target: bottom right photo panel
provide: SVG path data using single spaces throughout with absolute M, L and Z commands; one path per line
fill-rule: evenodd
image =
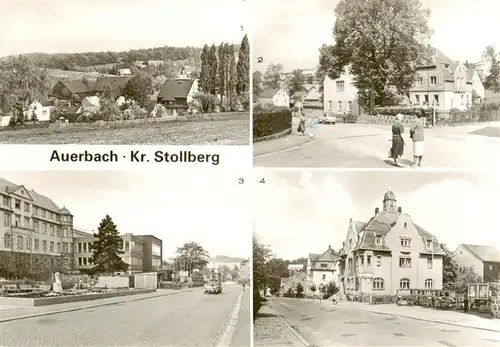
M 253 281 L 253 342 L 258 346 L 500 346 L 500 228 L 497 218 L 499 214 L 500 181 L 498 176 L 468 172 L 409 172 L 367 171 L 361 172 L 301 170 L 259 170 L 254 191 Z

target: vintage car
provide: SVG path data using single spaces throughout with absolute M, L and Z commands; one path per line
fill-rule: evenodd
M 204 294 L 221 294 L 222 292 L 222 285 L 220 281 L 209 281 L 205 284 L 204 289 Z
M 336 116 L 332 113 L 326 113 L 323 115 L 324 116 L 319 118 L 318 122 L 322 124 L 335 124 L 336 122 Z

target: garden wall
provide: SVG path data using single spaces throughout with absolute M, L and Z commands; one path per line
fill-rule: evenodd
M 278 111 L 262 111 L 253 113 L 253 141 L 256 142 L 291 134 L 292 130 L 292 114 L 291 110 L 280 110 Z
M 144 289 L 142 290 L 136 290 L 116 292 L 112 292 L 93 294 L 74 295 L 39 298 L 26 298 L 4 297 L 0 297 L 0 305 L 30 307 L 52 305 L 65 303 L 86 301 L 109 298 L 143 294 L 156 292 L 156 289 Z

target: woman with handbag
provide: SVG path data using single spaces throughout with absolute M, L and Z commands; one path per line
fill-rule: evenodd
M 413 152 L 414 162 L 412 166 L 413 168 L 417 166 L 420 167 L 422 166 L 422 162 L 424 151 L 424 122 L 422 116 L 416 116 L 418 117 L 415 121 L 410 130 L 410 137 L 413 142 Z
M 390 151 L 390 156 L 394 161 L 394 166 L 402 167 L 399 160 L 402 155 L 403 155 L 404 151 L 404 147 L 405 143 L 402 135 L 404 132 L 404 128 L 402 124 L 403 114 L 397 114 L 394 122 L 392 125 L 392 145 Z

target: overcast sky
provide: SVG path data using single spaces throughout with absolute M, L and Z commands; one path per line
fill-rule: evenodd
M 118 51 L 166 46 L 201 46 L 208 44 L 224 42 L 239 43 L 244 35 L 241 28 L 245 20 L 244 2 L 237 0 L 97 0 L 90 1 L 80 0 L 25 1 L 0 0 L 0 56 L 36 52 L 50 53 L 67 52 Z M 223 16 L 224 20 L 215 20 Z
M 96 231 L 101 219 L 108 213 L 117 225 L 120 233 L 152 234 L 163 240 L 164 259 L 173 256 L 177 247 L 188 241 L 196 241 L 209 251 L 211 256 L 222 255 L 249 258 L 251 250 L 252 216 L 251 214 L 250 185 L 238 185 L 236 176 L 212 170 L 194 172 L 177 168 L 175 170 L 142 172 L 125 171 L 78 171 L 0 172 L 1 177 L 14 183 L 20 184 L 50 198 L 60 207 L 66 206 L 74 216 L 74 226 L 85 231 Z
M 259 56 L 264 58 L 264 64 L 254 64 L 255 68 L 263 72 L 269 63 L 283 63 L 286 72 L 299 68 L 305 69 L 317 67 L 319 54 L 318 50 L 321 44 L 333 44 L 332 31 L 335 19 L 333 12 L 339 0 L 252 0 L 253 16 L 253 55 L 254 63 Z M 454 60 L 468 60 L 472 62 L 479 60 L 485 47 L 491 44 L 496 44 L 500 49 L 500 38 L 498 26 L 498 14 L 500 10 L 500 0 L 422 0 L 423 5 L 431 10 L 429 25 L 435 31 L 430 43 Z
M 500 246 L 500 234 L 496 225 L 499 211 L 498 200 L 500 193 L 500 181 L 496 178 L 468 173 L 418 172 L 413 173 L 392 171 L 327 173 L 323 171 L 259 171 L 258 177 L 265 177 L 266 184 L 257 184 L 254 201 L 254 230 L 264 244 L 268 244 L 277 256 L 289 260 L 306 256 L 310 253 L 323 253 L 330 245 L 336 250 L 340 249 L 347 234 L 349 219 L 366 222 L 373 215 L 376 207 L 382 208 L 382 199 L 388 188 L 392 189 L 404 213 L 408 213 L 413 221 L 436 236 L 440 242 L 447 243 L 452 250 L 462 243 Z

